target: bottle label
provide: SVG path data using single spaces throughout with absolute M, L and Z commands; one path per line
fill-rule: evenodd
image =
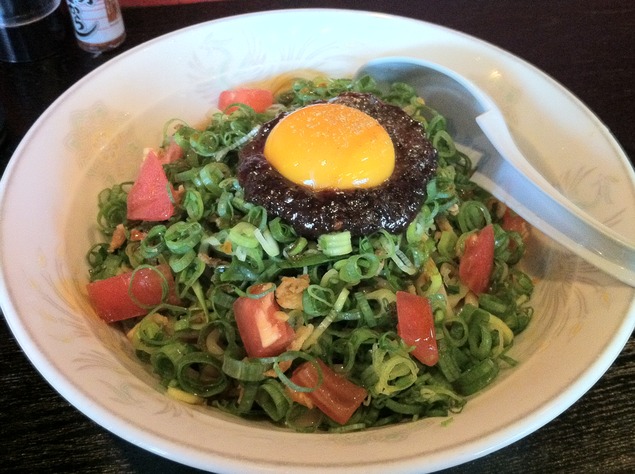
M 101 44 L 109 42 L 118 38 L 124 33 L 124 26 L 118 2 L 117 0 L 67 0 L 67 2 L 75 30 L 76 36 L 80 41 L 91 44 Z

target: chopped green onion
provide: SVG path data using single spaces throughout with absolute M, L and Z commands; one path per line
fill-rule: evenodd
M 494 360 L 487 358 L 464 372 L 453 384 L 459 393 L 465 396 L 471 395 L 481 390 L 491 383 L 499 372 L 499 368 L 497 363 Z
M 530 302 L 535 282 L 516 266 L 526 251 L 520 234 L 503 230 L 500 209 L 495 199 L 471 182 L 472 161 L 452 139 L 446 119 L 418 96 L 413 86 L 399 82 L 381 90 L 371 76 L 355 80 L 320 77 L 295 80 L 262 115 L 246 104 L 238 104 L 234 112 L 212 114 L 206 126 L 195 128 L 175 119 L 164 125 L 161 147 L 165 150 L 174 143 L 181 147 L 184 156 L 163 166 L 169 182 L 166 186 L 176 209 L 173 216 L 161 222 L 127 221 L 128 182 L 109 187 L 98 194 L 97 227 L 104 240 L 91 246 L 86 255 L 91 282 L 133 271 L 133 280 L 143 268 L 160 273 L 161 303 L 147 307 L 148 315 L 116 323 L 126 332 L 139 359 L 151 365 L 164 386 L 193 400 L 250 419 L 266 419 L 299 431 L 348 432 L 434 416 L 446 416 L 461 411 L 468 395 L 475 394 L 496 379 L 500 364 L 519 364 L 511 355 L 515 336 L 529 325 L 534 310 Z M 369 235 L 355 236 L 346 230 L 309 238 L 293 230 L 294 221 L 286 221 L 251 201 L 237 174 L 241 149 L 268 120 L 317 101 L 326 101 L 348 91 L 371 93 L 407 112 L 438 151 L 435 174 L 426 184 L 426 197 L 404 230 L 393 233 L 381 229 Z M 317 387 L 300 387 L 292 381 L 294 370 L 305 360 L 319 368 L 318 358 L 350 381 L 365 388 L 370 394 L 343 427 L 315 408 L 307 409 L 290 396 L 291 390 L 308 395 L 324 382 L 319 369 Z M 271 291 L 278 306 L 266 310 L 273 318 L 255 329 L 265 337 L 276 338 L 275 322 L 287 323 L 296 334 L 287 351 L 268 358 L 248 358 L 233 310 L 237 297 L 257 298 Z M 430 300 L 440 360 L 433 368 L 420 363 L 398 334 L 396 300 L 397 291 L 414 292 Z M 495 236 L 494 263 L 488 291 L 475 298 L 458 276 L 465 240 L 491 222 Z M 176 286 L 172 287 L 157 267 L 169 268 Z M 250 292 L 254 284 L 267 284 L 259 296 Z M 140 303 L 129 284 L 128 295 L 133 303 Z M 174 289 L 179 304 L 166 301 Z
M 337 256 L 346 255 L 352 252 L 353 248 L 352 247 L 351 235 L 349 231 L 327 234 L 322 234 L 318 239 L 318 246 L 324 254 L 330 257 Z

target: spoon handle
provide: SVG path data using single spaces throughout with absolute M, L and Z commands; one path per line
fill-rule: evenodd
M 614 231 L 573 205 L 554 187 L 527 162 L 512 138 L 501 114 L 494 110 L 490 110 L 477 117 L 477 122 L 496 150 L 500 153 L 484 157 L 479 163 L 472 179 L 477 184 L 505 203 L 532 225 L 590 263 L 631 286 L 635 286 L 635 247 Z

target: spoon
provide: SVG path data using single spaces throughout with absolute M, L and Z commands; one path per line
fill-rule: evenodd
M 516 145 L 500 111 L 491 98 L 472 83 L 455 72 L 432 62 L 407 57 L 389 57 L 371 61 L 362 66 L 356 73 L 357 78 L 367 75 L 375 79 L 380 87 L 396 82 L 403 82 L 412 85 L 418 93 L 429 104 L 445 116 L 448 121 L 448 128 L 456 143 L 465 144 L 484 153 L 477 165 L 471 180 L 510 207 L 533 226 L 591 264 L 630 286 L 635 286 L 635 245 L 576 206 L 552 185 L 530 164 Z

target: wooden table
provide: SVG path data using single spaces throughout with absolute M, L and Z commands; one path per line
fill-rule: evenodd
M 282 8 L 329 7 L 372 10 L 412 17 L 446 26 L 486 40 L 527 60 L 560 82 L 590 107 L 610 129 L 630 157 L 635 157 L 635 4 L 630 0 L 533 0 L 453 0 L 389 1 L 234 0 L 182 5 L 123 9 L 128 36 L 124 45 L 112 53 L 95 57 L 78 49 L 70 36 L 63 54 L 33 63 L 15 64 L 0 63 L 0 102 L 6 108 L 8 117 L 7 137 L 0 149 L 0 169 L 4 169 L 15 147 L 38 116 L 62 93 L 79 79 L 117 54 L 159 35 L 200 22 L 236 14 Z M 1 380 L 0 401 L 0 470 L 28 472 L 171 473 L 195 471 L 140 449 L 101 428 L 61 398 L 32 367 L 13 338 L 3 319 L 0 325 Z M 633 336 L 610 369 L 590 391 L 562 415 L 538 431 L 502 450 L 446 472 L 489 472 L 506 473 L 557 472 L 635 472 L 635 340 Z

